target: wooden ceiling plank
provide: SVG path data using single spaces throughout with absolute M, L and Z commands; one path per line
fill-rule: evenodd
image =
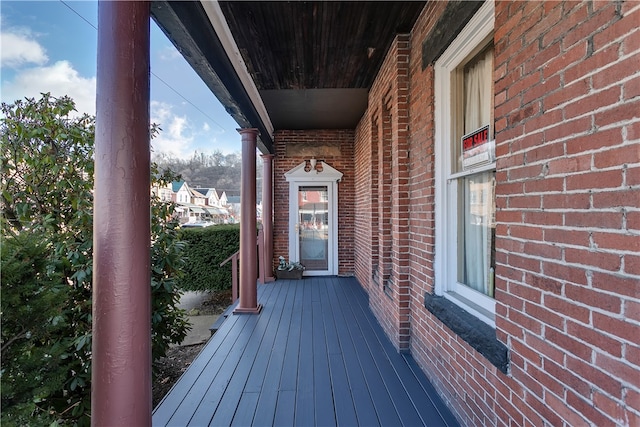
M 341 2 L 269 2 L 220 1 L 221 7 L 227 17 L 239 47 L 260 90 L 303 88 L 366 88 L 370 86 L 396 31 L 410 29 L 425 2 L 391 2 L 387 1 Z M 366 55 L 368 46 L 376 49 L 371 58 Z

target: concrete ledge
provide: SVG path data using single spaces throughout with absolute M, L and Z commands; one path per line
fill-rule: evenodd
M 509 358 L 508 348 L 501 342 L 497 340 L 496 336 L 495 329 L 467 312 L 457 305 L 443 297 L 425 293 L 424 307 L 441 321 L 448 328 L 481 354 L 502 372 L 506 374 L 508 373 L 510 359 Z

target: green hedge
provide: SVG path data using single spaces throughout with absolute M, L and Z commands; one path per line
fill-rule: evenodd
M 185 228 L 181 230 L 181 239 L 187 244 L 184 253 L 186 264 L 183 275 L 176 284 L 180 289 L 190 291 L 223 290 L 231 288 L 232 275 L 231 262 L 220 268 L 220 263 L 239 250 L 240 231 L 239 224 L 234 225 L 219 225 L 202 228 Z

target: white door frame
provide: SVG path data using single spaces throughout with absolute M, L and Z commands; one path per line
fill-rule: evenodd
M 298 195 L 299 187 L 307 185 L 318 186 L 326 186 L 328 193 L 328 225 L 329 229 L 328 260 L 328 269 L 324 271 L 305 271 L 303 275 L 336 275 L 338 271 L 338 187 L 338 183 L 341 179 L 343 174 L 322 161 L 308 171 L 304 170 L 308 163 L 305 161 L 284 174 L 286 179 L 289 183 L 289 262 L 299 261 L 298 222 Z M 321 166 L 321 171 L 316 170 Z

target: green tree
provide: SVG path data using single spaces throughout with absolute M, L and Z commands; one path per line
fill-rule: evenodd
M 56 98 L 44 93 L 40 99 L 19 100 L 12 104 L 2 103 L 0 129 L 2 151 L 0 204 L 3 230 L 1 339 L 2 363 L 2 423 L 9 425 L 42 424 L 50 420 L 81 425 L 88 424 L 90 413 L 92 247 L 94 117 L 87 115 L 74 115 L 74 102 L 68 97 Z M 178 240 L 172 204 L 152 198 L 152 211 L 152 345 L 154 359 L 164 355 L 169 344 L 181 342 L 188 328 L 185 312 L 176 308 L 179 296 L 173 285 L 183 266 L 181 254 L 183 244 Z M 166 181 L 176 178 L 170 173 L 152 177 L 156 181 Z
M 186 263 L 184 256 L 185 243 L 179 239 L 179 222 L 175 213 L 176 205 L 172 202 L 164 202 L 155 194 L 151 199 L 151 212 L 152 216 L 151 227 L 151 276 L 152 298 L 152 352 L 154 361 L 166 355 L 169 345 L 182 342 L 190 327 L 184 310 L 177 308 L 180 299 L 181 293 L 176 283 L 184 274 Z M 156 165 L 152 163 L 152 175 L 154 184 L 163 186 L 181 178 L 168 169 L 160 174 Z

